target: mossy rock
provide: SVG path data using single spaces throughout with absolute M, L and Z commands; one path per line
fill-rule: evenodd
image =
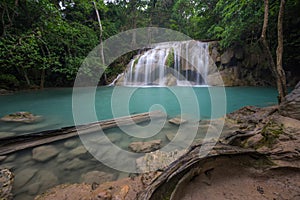
M 38 122 L 42 120 L 42 118 L 41 116 L 33 115 L 33 114 L 29 112 L 25 112 L 21 111 L 23 112 L 18 112 L 10 114 L 7 115 L 1 118 L 0 120 L 6 122 L 12 122 L 29 123 L 34 123 Z
M 280 135 L 281 134 L 283 133 L 283 126 L 282 124 L 278 124 L 272 121 L 270 121 L 264 126 L 261 132 L 261 134 L 263 137 L 263 138 L 260 143 L 257 147 L 258 148 L 264 146 L 269 147 L 269 148 L 273 146 L 276 142 Z

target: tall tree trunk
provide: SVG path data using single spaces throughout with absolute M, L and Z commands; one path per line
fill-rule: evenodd
M 30 80 L 27 73 L 26 69 L 22 67 L 23 74 L 25 79 L 28 86 L 31 86 Z
M 264 12 L 264 20 L 263 24 L 261 37 L 260 40 L 263 46 L 265 52 L 267 56 L 268 61 L 270 65 L 272 73 L 276 80 L 278 93 L 278 103 L 281 103 L 282 99 L 283 100 L 286 93 L 282 91 L 286 91 L 283 86 L 282 84 L 286 82 L 285 77 L 284 71 L 282 69 L 282 64 L 281 64 L 280 63 L 281 69 L 283 71 L 279 72 L 282 74 L 279 74 L 278 65 L 277 66 L 277 68 L 275 63 L 266 38 L 266 33 L 268 25 L 269 7 L 269 0 L 264 0 L 264 7 L 265 5 Z M 281 53 L 280 62 L 282 63 L 282 46 L 281 47 Z M 281 33 L 282 31 L 282 26 L 281 28 Z M 278 64 L 278 58 L 277 60 L 277 64 Z M 282 15 L 283 13 L 283 9 L 282 11 Z
M 102 62 L 102 66 L 100 67 L 104 67 L 105 61 L 104 53 L 103 48 L 103 41 L 102 39 L 103 31 L 100 15 L 95 2 L 93 1 L 94 8 L 97 16 L 98 24 L 99 22 L 100 37 L 99 36 L 100 44 L 100 54 Z M 104 79 L 106 85 L 107 82 L 107 77 L 105 72 L 104 70 L 103 76 L 104 74 Z
M 46 68 L 45 63 L 45 59 L 43 62 L 43 67 L 41 71 L 40 84 L 40 89 L 44 89 L 45 75 Z M 44 52 L 43 47 L 41 47 L 41 52 L 42 50 L 43 57 L 46 57 L 45 50 Z M 49 51 L 46 45 L 45 43 L 45 45 L 48 53 L 48 57 L 50 55 Z M 41 39 L 40 40 L 43 42 Z
M 282 62 L 283 46 L 283 18 L 284 14 L 285 0 L 281 0 L 280 7 L 278 15 L 278 44 L 276 52 L 277 58 L 277 63 L 276 68 L 278 77 L 277 78 L 277 82 L 279 97 L 279 103 L 282 102 L 287 94 L 286 83 L 286 78 L 285 73 L 282 66 Z
M 132 38 L 131 45 L 132 49 L 136 49 L 135 48 L 137 44 L 136 39 L 136 30 L 135 30 L 137 26 L 137 22 L 135 21 L 137 21 L 137 17 L 135 13 L 134 15 L 135 15 L 133 18 L 133 29 L 134 29 L 132 33 Z
M 45 69 L 43 68 L 41 73 L 40 84 L 40 89 L 44 89 L 45 77 Z

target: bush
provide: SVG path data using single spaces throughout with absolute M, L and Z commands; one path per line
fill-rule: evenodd
M 10 74 L 0 74 L 0 88 L 7 89 L 14 89 L 20 86 L 19 82 L 15 76 Z

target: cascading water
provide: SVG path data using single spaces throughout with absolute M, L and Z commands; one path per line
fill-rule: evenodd
M 116 85 L 133 86 L 143 86 L 156 85 L 160 86 L 181 85 L 206 85 L 207 83 L 206 79 L 209 69 L 209 47 L 208 43 L 191 40 L 192 41 L 175 42 L 161 43 L 154 45 L 152 49 L 146 51 L 132 59 L 122 76 L 119 76 L 115 82 Z

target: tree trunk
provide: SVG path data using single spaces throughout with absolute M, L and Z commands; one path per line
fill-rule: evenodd
M 263 46 L 264 50 L 267 55 L 267 58 L 269 63 L 271 67 L 271 69 L 270 67 L 272 73 L 275 78 L 277 77 L 276 68 L 271 51 L 270 51 L 268 43 L 266 37 L 266 33 L 268 25 L 269 6 L 269 1 L 267 0 L 265 0 L 264 3 L 265 4 L 264 11 L 264 20 L 263 24 L 261 37 L 260 40 Z
M 283 102 L 287 94 L 286 83 L 286 78 L 285 73 L 282 66 L 282 62 L 283 46 L 283 32 L 282 28 L 283 24 L 283 19 L 285 3 L 285 0 L 281 0 L 280 9 L 278 15 L 278 44 L 276 52 L 277 58 L 277 63 L 276 67 L 277 73 L 277 82 L 279 97 L 279 103 Z
M 135 30 L 137 27 L 137 14 L 135 10 L 133 14 L 134 15 L 132 21 L 133 29 L 134 29 L 132 33 L 132 37 L 131 46 L 132 49 L 135 49 L 136 45 L 137 47 L 136 36 L 136 30 Z
M 43 61 L 43 67 L 41 72 L 40 83 L 40 89 L 44 89 L 45 75 L 46 68 L 45 63 L 45 61 Z M 41 50 L 43 54 L 43 57 L 46 57 L 45 51 L 44 51 L 42 47 L 41 46 Z M 48 54 L 49 57 L 50 55 L 50 53 L 46 45 L 47 44 L 45 44 Z M 40 40 L 43 42 L 41 39 Z
M 93 1 L 94 8 L 97 16 L 98 24 L 99 22 L 100 37 L 99 36 L 100 44 L 100 54 L 102 62 L 102 66 L 100 66 L 104 68 L 105 62 L 105 60 L 103 48 L 103 42 L 102 37 L 103 31 L 100 15 L 98 10 L 96 6 L 96 3 Z M 104 75 L 104 79 L 106 85 L 107 82 L 107 77 L 105 73 L 105 71 L 103 73 Z
M 40 85 L 40 89 L 44 89 L 45 77 L 45 70 L 43 67 L 41 74 Z
M 276 50 L 279 52 L 281 51 L 281 55 L 279 59 L 277 53 L 277 68 L 275 63 L 266 38 L 266 33 L 268 25 L 269 6 L 269 2 L 270 1 L 266 0 L 264 2 L 265 6 L 264 13 L 264 24 L 263 22 L 262 32 L 260 40 L 264 49 L 265 53 L 267 54 L 267 58 L 271 68 L 271 71 L 276 80 L 277 87 L 278 93 L 278 103 L 282 103 L 281 102 L 286 94 L 286 89 L 284 89 L 286 84 L 285 76 L 284 72 L 282 68 L 282 43 L 281 46 L 281 50 Z M 282 12 L 282 16 L 283 15 L 283 9 L 281 8 L 279 12 Z M 281 18 L 281 33 L 282 31 L 282 17 Z M 280 36 L 278 34 L 278 41 L 279 42 L 279 38 Z M 278 43 L 279 47 L 281 45 Z M 279 60 L 281 62 L 279 63 L 278 62 Z M 278 19 L 279 21 L 279 16 Z M 282 40 L 282 35 L 281 38 Z M 278 64 L 280 65 L 279 67 Z
M 264 4 L 264 19 L 262 31 L 261 38 L 266 40 L 266 32 L 268 25 L 268 20 L 269 6 L 269 2 L 270 1 L 266 0 L 264 2 L 265 6 Z
M 31 86 L 30 80 L 27 73 L 26 68 L 25 70 L 22 66 L 22 72 L 23 70 L 24 77 L 28 86 Z

